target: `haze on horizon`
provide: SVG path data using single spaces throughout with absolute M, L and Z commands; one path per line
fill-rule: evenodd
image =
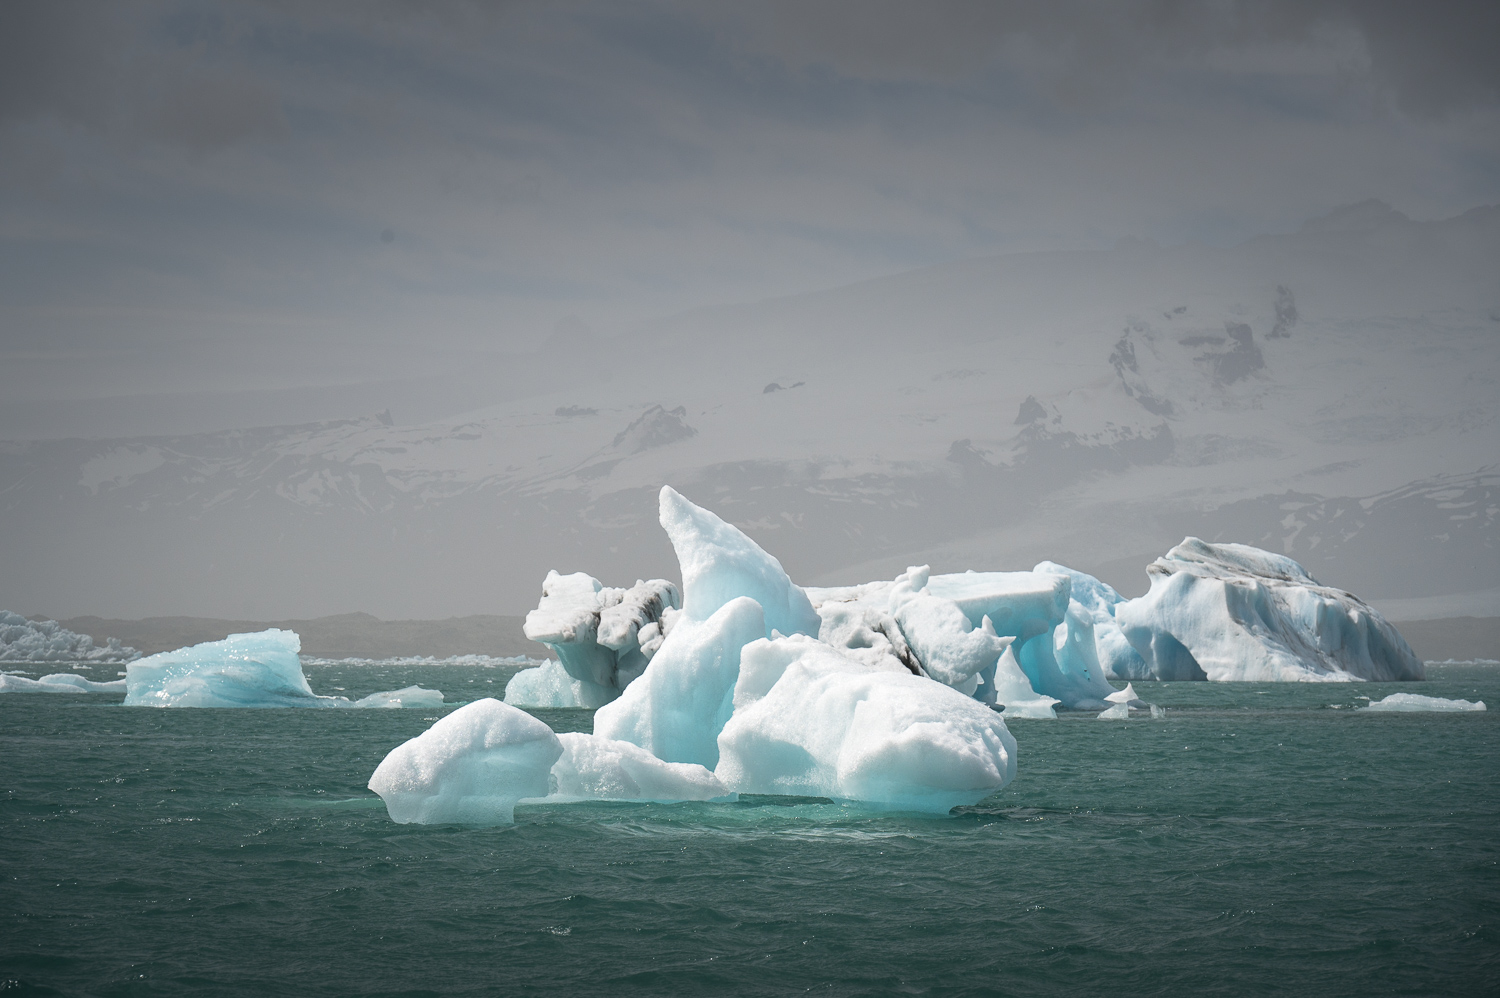
M 162 2 L 12 4 L 0 9 L 0 431 L 3 448 L 4 605 L 34 613 L 295 615 L 365 609 L 387 616 L 521 610 L 540 566 L 640 574 L 672 567 L 641 498 L 665 479 L 743 507 L 735 522 L 788 532 L 776 554 L 815 580 L 927 558 L 1017 568 L 1053 556 L 1108 575 L 1213 522 L 1254 543 L 1281 521 L 1274 495 L 1327 511 L 1417 483 L 1434 511 L 1456 487 L 1484 510 L 1500 452 L 1489 390 L 1500 363 L 1493 221 L 1471 210 L 1500 203 L 1500 7 L 1477 3 L 804 3 L 713 7 L 675 2 L 297 4 Z M 1439 524 L 1330 562 L 1337 582 L 1406 600 L 1493 586 L 1493 516 L 1442 542 L 1480 559 L 1445 582 Z M 1162 353 L 1156 376 L 1110 365 L 1121 329 L 1163 350 L 1249 325 L 1266 362 L 1249 382 L 1206 375 L 1203 357 Z M 870 491 L 952 523 L 946 533 L 889 510 L 827 537 L 835 506 Z M 1118 541 L 1036 519 L 1040 507 L 1094 510 L 1099 522 L 1138 524 L 1134 502 L 1167 512 Z M 1350 204 L 1337 225 L 1375 233 L 1329 249 L 1312 236 L 1284 244 L 1287 273 L 1256 237 L 1289 233 Z M 1267 346 L 1283 283 L 1325 352 Z M 1329 345 L 1358 327 L 1435 340 L 1419 358 Z M 1394 239 L 1404 254 L 1379 308 L 1357 279 Z M 1363 430 L 1334 426 L 1302 372 L 1317 368 L 1328 400 L 1357 399 Z M 223 437 L 223 431 L 362 418 L 362 428 Z M 1023 417 L 1031 396 L 1056 416 L 1045 461 Z M 778 415 L 757 408 L 762 386 L 808 383 Z M 1444 240 L 1448 271 L 1417 277 L 1431 238 Z M 1267 404 L 1297 411 L 1303 437 L 1259 417 Z M 1095 464 L 1057 457 L 1063 432 L 1093 448 Z M 645 425 L 673 446 L 634 450 L 628 427 Z M 1379 412 L 1368 399 L 1410 372 L 1409 383 Z M 1167 428 L 1167 456 L 1131 449 Z M 514 531 L 463 544 L 510 514 Z M 1177 409 L 1139 402 L 1149 380 Z M 1029 467 L 1029 492 L 994 470 Z M 1134 271 L 1132 246 L 1163 252 Z M 464 414 L 479 429 L 428 428 Z M 1215 413 L 1250 413 L 1231 431 Z

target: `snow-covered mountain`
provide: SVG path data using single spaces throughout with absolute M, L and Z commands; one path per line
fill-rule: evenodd
M 1381 600 L 1500 588 L 1496 535 L 1500 463 L 1500 208 L 1481 208 L 1442 222 L 1417 222 L 1369 202 L 1279 235 L 1224 249 L 1123 244 L 1110 251 L 1033 254 L 969 261 L 794 298 L 695 311 L 614 340 L 575 338 L 516 361 L 528 390 L 458 418 L 411 426 L 380 417 L 173 437 L 0 444 L 0 604 L 58 614 L 183 612 L 254 617 L 367 610 L 386 617 L 521 611 L 533 604 L 546 569 L 586 570 L 614 585 L 671 572 L 674 561 L 655 520 L 655 490 L 667 482 L 745 528 L 801 582 L 828 584 L 890 575 L 926 561 L 938 570 L 1025 568 L 1046 557 L 1098 574 L 1130 593 L 1145 590 L 1144 565 L 1186 534 L 1252 543 L 1295 556 L 1320 580 Z

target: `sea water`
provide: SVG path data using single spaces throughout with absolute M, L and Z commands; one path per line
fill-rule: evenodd
M 522 804 L 511 828 L 394 825 L 365 781 L 388 750 L 429 726 L 440 711 L 173 710 L 117 707 L 119 695 L 16 694 L 0 697 L 0 990 L 7 995 L 759 995 L 814 994 L 1023 995 L 1169 994 L 1496 995 L 1500 990 L 1500 667 L 1436 665 L 1424 684 L 1135 684 L 1140 697 L 1167 707 L 1164 717 L 1102 722 L 1089 713 L 1013 723 L 1020 775 L 1002 794 L 946 818 L 869 812 L 817 799 L 750 797 L 733 804 Z M 452 704 L 501 693 L 511 670 L 472 665 L 336 663 L 307 666 L 313 690 L 352 697 L 413 684 L 444 690 Z M 1491 711 L 1469 714 L 1362 713 L 1367 700 L 1409 691 L 1489 702 Z M 536 711 L 558 731 L 591 729 L 590 711 Z

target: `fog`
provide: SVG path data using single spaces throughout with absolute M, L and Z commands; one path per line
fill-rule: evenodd
M 1486 612 L 1499 584 L 1494 527 L 1500 313 L 1500 86 L 1495 5 L 1363 3 L 773 3 L 719 7 L 678 3 L 159 3 L 9 3 L 0 12 L 0 508 L 1 606 L 46 614 L 288 616 L 354 611 L 413 617 L 525 610 L 548 567 L 591 570 L 615 585 L 672 568 L 651 495 L 668 481 L 742 525 L 809 583 L 931 562 L 944 568 L 1020 568 L 1053 557 L 1140 591 L 1145 563 L 1191 530 L 1286 550 L 1335 583 L 1382 598 Z M 1358 509 L 1359 529 L 1316 527 Z

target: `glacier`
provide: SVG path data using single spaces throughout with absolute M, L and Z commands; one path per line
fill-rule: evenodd
M 342 697 L 315 695 L 309 685 L 299 658 L 300 638 L 296 632 L 274 628 L 259 632 L 232 634 L 220 641 L 206 642 L 130 662 L 126 667 L 124 706 L 239 708 L 287 707 L 350 708 L 428 708 L 442 705 L 442 692 L 415 687 L 376 693 L 354 702 Z
M 1296 681 L 1418 680 L 1424 677 L 1423 665 L 1394 627 L 1377 611 L 1351 593 L 1321 585 L 1294 560 L 1243 544 L 1211 543 L 1190 536 L 1147 567 L 1151 587 L 1145 596 L 1115 605 L 1113 615 L 1124 635 L 1146 664 L 1148 675 L 1135 677 L 1161 680 Z
M 116 639 L 109 638 L 105 647 L 97 647 L 90 636 L 71 632 L 53 620 L 35 621 L 9 611 L 0 611 L 0 662 L 66 662 L 125 663 L 141 657 L 136 649 L 124 646 Z

